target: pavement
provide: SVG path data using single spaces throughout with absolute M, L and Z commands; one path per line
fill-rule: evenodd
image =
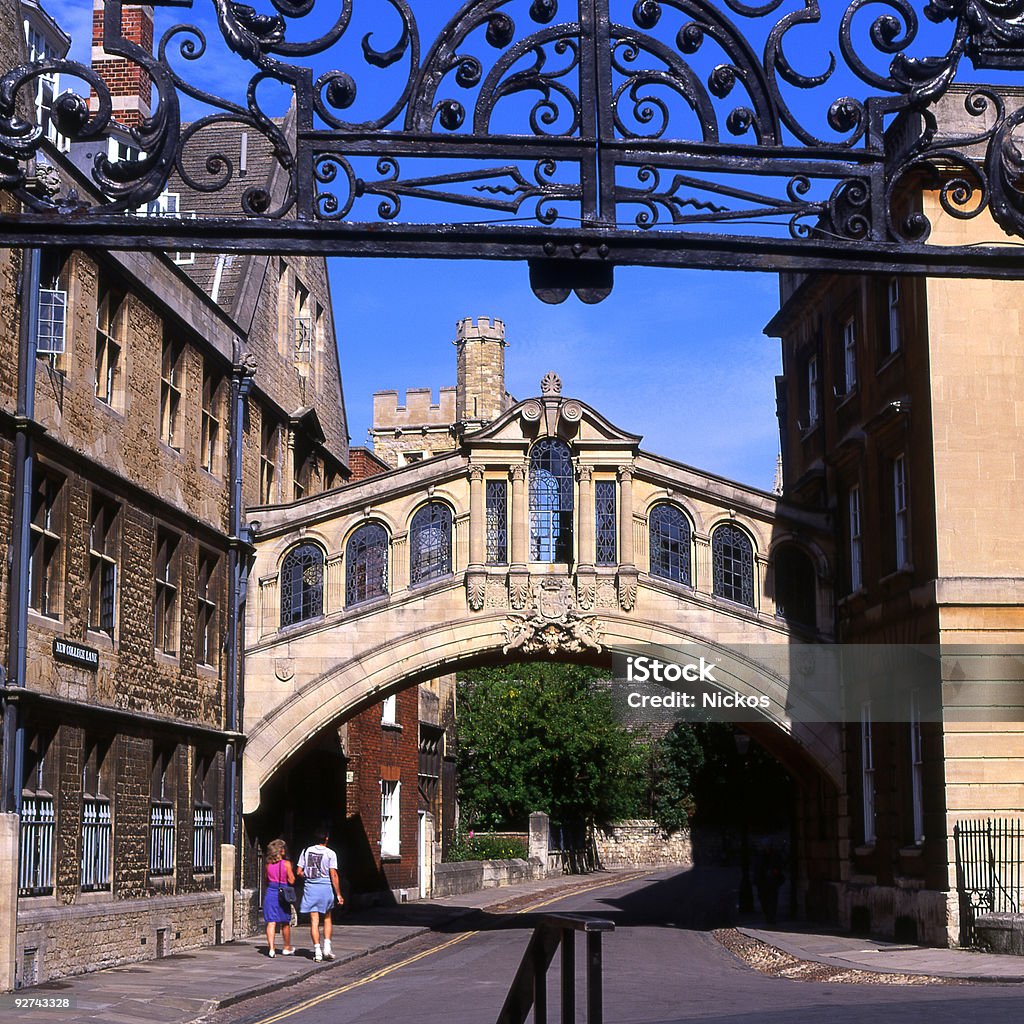
M 636 871 L 611 871 L 583 876 L 566 876 L 392 907 L 374 908 L 345 915 L 334 931 L 335 962 L 313 963 L 307 926 L 301 926 L 292 933 L 299 954 L 291 958 L 278 955 L 271 961 L 265 954 L 265 938 L 259 937 L 67 978 L 0 996 L 0 1023 L 26 1020 L 25 1011 L 13 1002 L 19 998 L 71 1001 L 68 1009 L 47 1008 L 45 1018 L 67 1024 L 187 1024 L 219 1009 L 296 984 L 314 974 L 443 928 L 476 911 L 485 911 L 520 898 L 567 896 L 588 886 L 636 877 Z M 870 971 L 937 976 L 984 982 L 1024 982 L 1024 958 L 887 943 L 868 939 L 803 930 L 800 926 L 766 929 L 741 925 L 738 930 L 803 960 Z M 651 871 L 664 876 L 665 868 Z

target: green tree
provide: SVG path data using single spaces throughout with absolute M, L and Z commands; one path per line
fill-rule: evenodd
M 652 746 L 651 814 L 662 828 L 671 833 L 687 827 L 696 810 L 695 783 L 706 759 L 701 736 L 696 728 L 688 722 L 677 722 L 675 726 Z
M 524 664 L 472 671 L 458 681 L 460 799 L 468 820 L 477 828 L 524 827 L 531 811 L 544 811 L 558 824 L 574 828 L 589 822 L 603 824 L 638 813 L 645 781 L 643 750 L 616 720 L 609 691 L 596 685 L 601 673 L 578 666 L 554 664 Z

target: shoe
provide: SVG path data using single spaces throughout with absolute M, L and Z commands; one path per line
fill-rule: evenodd
M 271 948 L 268 951 L 268 957 L 270 958 L 274 958 L 276 954 L 275 953 L 275 949 Z
M 291 956 L 295 955 L 295 948 L 283 948 L 281 955 L 284 956 Z
M 323 954 L 320 945 L 316 945 L 314 953 L 314 962 L 323 962 Z
M 330 940 L 325 940 L 323 944 L 323 952 L 325 960 L 334 960 L 334 956 Z

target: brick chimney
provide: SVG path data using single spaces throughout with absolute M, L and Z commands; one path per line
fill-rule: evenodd
M 128 128 L 136 127 L 151 114 L 152 84 L 149 75 L 138 65 L 123 58 L 109 55 L 103 50 L 104 0 L 94 0 L 93 13 L 93 40 L 91 61 L 93 69 L 103 78 L 111 92 L 114 120 Z M 126 6 L 122 10 L 122 34 L 124 38 L 140 46 L 148 52 L 152 53 L 154 30 L 154 15 L 152 6 Z M 90 101 L 90 109 L 97 110 L 98 100 L 94 92 Z

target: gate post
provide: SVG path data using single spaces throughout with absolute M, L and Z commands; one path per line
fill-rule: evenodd
M 528 854 L 530 860 L 539 859 L 542 864 L 545 877 L 548 870 L 549 836 L 550 824 L 548 815 L 543 812 L 532 812 L 529 819 L 529 831 Z
M 15 989 L 16 973 L 18 879 L 19 873 L 19 815 L 11 813 L 0 814 L 0 991 L 11 991 Z

